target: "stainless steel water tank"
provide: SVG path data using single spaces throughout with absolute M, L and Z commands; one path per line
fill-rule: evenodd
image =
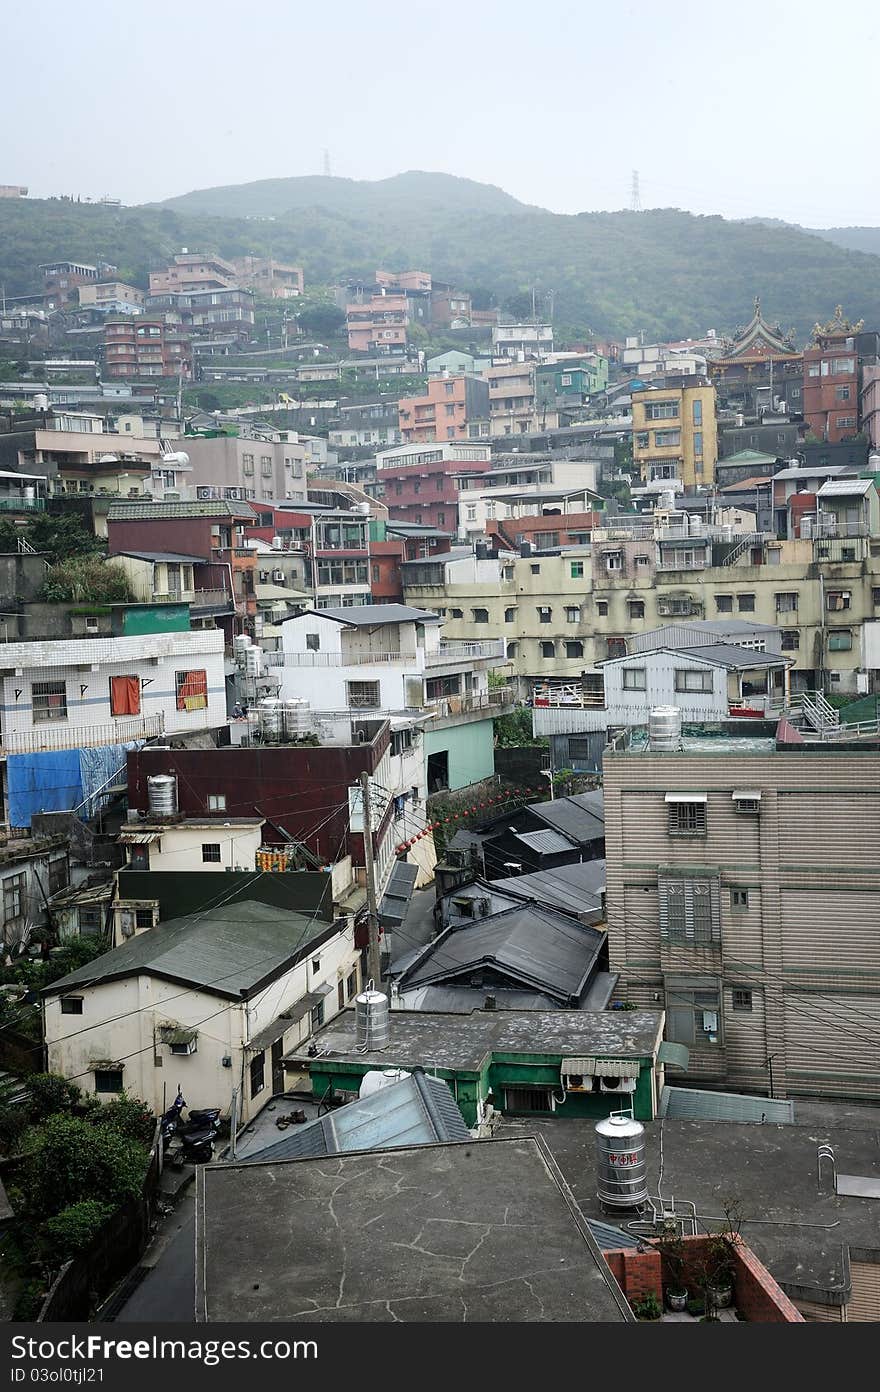
M 653 752 L 677 752 L 681 746 L 681 732 L 682 722 L 680 708 L 672 706 L 661 706 L 650 709 L 648 729 L 649 749 Z
M 261 735 L 264 742 L 269 743 L 280 743 L 283 735 L 283 726 L 282 703 L 276 698 L 264 698 L 258 702 L 258 709 Z
M 147 785 L 148 805 L 150 814 L 157 817 L 167 817 L 176 815 L 178 807 L 177 794 L 177 778 L 172 775 L 155 775 L 147 777 Z
M 382 1049 L 386 1047 L 389 1041 L 389 1004 L 386 995 L 379 991 L 369 989 L 356 996 L 355 1004 L 356 1047 L 372 1050 Z
M 631 1208 L 646 1202 L 648 1197 L 645 1140 L 644 1126 L 629 1115 L 612 1115 L 596 1124 L 597 1168 L 597 1196 L 602 1204 L 609 1207 Z

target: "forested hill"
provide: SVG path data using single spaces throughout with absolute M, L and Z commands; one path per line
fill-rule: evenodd
M 216 216 L 164 206 L 121 209 L 57 201 L 0 200 L 0 281 L 10 296 L 39 290 L 38 263 L 60 258 L 108 261 L 119 266 L 119 276 L 145 286 L 149 266 L 185 246 L 236 255 L 253 252 L 304 265 L 307 284 L 325 284 L 344 276 L 415 267 L 467 289 L 491 292 L 498 303 L 536 287 L 539 298 L 552 289 L 558 325 L 617 337 L 641 331 L 660 337 L 696 336 L 711 326 L 723 332 L 748 319 L 755 294 L 760 294 L 765 313 L 802 337 L 841 302 L 847 315 L 880 327 L 880 257 L 846 249 L 796 228 L 695 216 L 676 210 L 559 215 L 517 203 L 499 190 L 446 176 L 403 175 L 375 186 L 340 180 L 269 181 L 314 186 L 323 201 L 268 215 Z M 326 186 L 339 184 L 337 206 L 330 206 Z M 456 193 L 441 199 L 441 187 Z

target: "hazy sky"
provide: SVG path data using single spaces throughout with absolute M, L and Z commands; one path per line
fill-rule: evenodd
M 5 6 L 0 104 L 0 183 L 27 183 L 33 196 L 67 193 L 142 202 L 212 185 L 322 172 L 327 148 L 333 174 L 375 180 L 408 169 L 440 170 L 500 185 L 522 200 L 563 212 L 629 207 L 633 169 L 639 170 L 642 207 L 673 206 L 728 216 L 771 215 L 809 225 L 880 224 L 877 166 L 877 67 L 880 6 L 869 0 L 733 0 L 729 3 L 590 0 L 541 4 L 523 0 L 254 0 L 249 4 L 218 0 L 45 0 L 36 11 L 24 3 Z

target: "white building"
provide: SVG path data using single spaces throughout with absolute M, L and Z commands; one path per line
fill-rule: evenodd
M 551 324 L 527 323 L 510 323 L 495 325 L 492 330 L 493 354 L 514 358 L 521 354 L 542 357 L 553 353 L 553 329 Z
M 120 637 L 14 643 L 3 645 L 0 673 L 0 752 L 9 755 L 119 744 L 160 735 L 215 727 L 226 722 L 224 639 L 221 629 Z
M 44 994 L 43 1008 L 48 1070 L 76 1081 L 83 1091 L 107 1100 L 123 1091 L 146 1102 L 158 1114 L 171 1104 L 179 1086 L 194 1107 L 218 1106 L 229 1116 L 235 1095 L 239 1120 L 247 1122 L 285 1084 L 279 1059 L 354 999 L 360 984 L 359 952 L 354 947 L 353 928 L 249 900 L 170 921 L 135 935 L 88 965 L 56 981 Z
M 207 871 L 252 870 L 256 868 L 256 855 L 262 840 L 263 818 L 234 818 L 224 819 L 214 816 L 209 818 L 187 818 L 171 823 L 138 818 L 122 828 L 117 840 L 126 847 L 128 868 L 155 871 Z
M 597 460 L 544 460 L 539 463 L 505 464 L 485 474 L 463 474 L 458 477 L 458 536 L 466 540 L 485 534 L 485 523 L 490 520 L 505 521 L 516 517 L 591 511 L 598 498 L 596 487 L 601 466 Z

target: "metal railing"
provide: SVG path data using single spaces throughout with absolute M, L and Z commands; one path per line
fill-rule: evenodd
M 418 656 L 414 653 L 379 651 L 368 653 L 351 653 L 347 654 L 314 652 L 297 653 L 288 651 L 264 652 L 265 663 L 269 666 L 316 667 L 340 667 L 405 663 L 415 664 Z
M 35 726 L 30 730 L 0 732 L 0 751 L 8 755 L 126 743 L 139 739 L 155 738 L 164 732 L 164 718 L 162 712 L 154 715 L 119 719 L 98 725 L 78 726 L 69 724 L 65 721 L 49 722 Z
M 506 658 L 506 643 L 504 639 L 492 639 L 483 641 L 467 641 L 459 643 L 441 643 L 439 650 L 426 652 L 425 661 L 427 666 L 444 664 L 461 659 L 484 659 L 496 657 Z
M 513 687 L 494 687 L 485 692 L 449 696 L 426 701 L 426 707 L 435 709 L 438 717 L 443 718 L 479 711 L 492 712 L 514 703 Z
M 46 503 L 44 498 L 31 498 L 15 495 L 0 496 L 0 512 L 45 511 Z
M 763 543 L 763 535 L 759 533 L 743 535 L 733 550 L 724 557 L 722 564 L 726 566 L 734 564 L 739 560 L 741 556 L 754 547 Z

